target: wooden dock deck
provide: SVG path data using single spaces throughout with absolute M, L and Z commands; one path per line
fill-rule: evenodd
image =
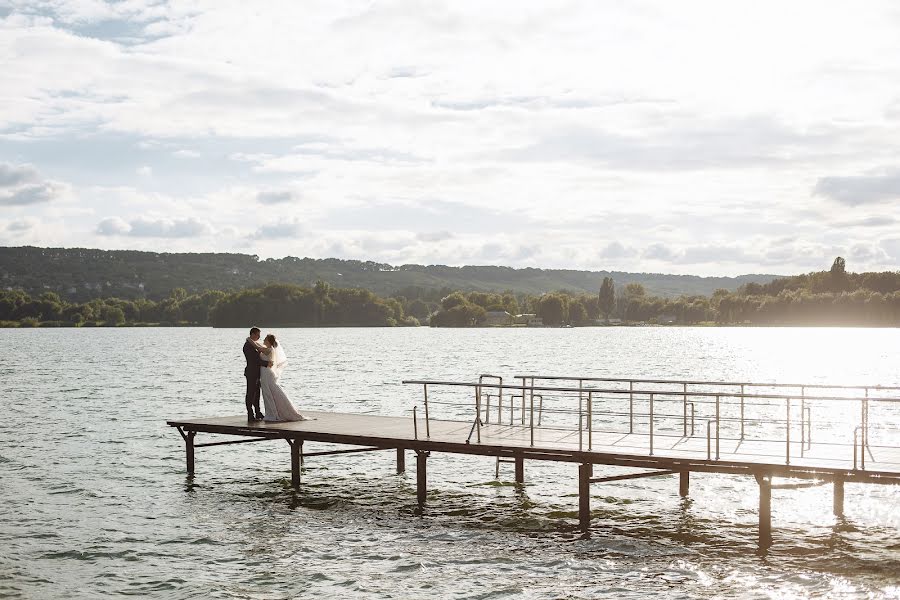
M 856 453 L 841 445 L 809 445 L 800 457 L 802 442 L 746 441 L 719 439 L 718 459 L 713 456 L 712 440 L 704 436 L 657 437 L 651 451 L 652 434 L 591 431 L 587 446 L 584 431 L 503 424 L 446 420 L 360 414 L 305 411 L 312 419 L 299 422 L 271 423 L 247 420 L 245 415 L 168 421 L 168 425 L 177 428 L 185 441 L 188 476 L 195 475 L 195 448 L 283 438 L 291 447 L 292 485 L 299 487 L 304 442 L 323 442 L 353 446 L 349 449 L 307 453 L 306 457 L 392 449 L 397 451 L 397 472 L 405 471 L 405 451 L 416 452 L 417 501 L 424 504 L 427 485 L 427 460 L 432 452 L 493 456 L 515 463 L 515 481 L 525 483 L 525 460 L 544 460 L 577 463 L 579 483 L 579 518 L 582 529 L 589 531 L 590 511 L 590 483 L 679 474 L 679 494 L 687 496 L 691 471 L 755 476 L 760 488 L 760 546 L 767 547 L 771 542 L 771 493 L 773 477 L 809 479 L 834 483 L 834 512 L 843 513 L 843 482 L 900 484 L 900 448 L 877 448 L 863 468 L 854 464 Z M 640 471 L 594 479 L 592 465 L 626 466 Z M 198 433 L 236 436 L 241 439 L 198 443 L 195 439 Z M 795 458 L 784 461 L 784 456 L 793 450 Z

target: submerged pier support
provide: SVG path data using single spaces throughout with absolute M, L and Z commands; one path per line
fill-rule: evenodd
M 771 488 L 772 490 L 771 476 L 767 477 L 761 474 L 756 474 L 756 478 L 759 485 L 759 547 L 764 550 L 772 545 L 771 524 Z
M 844 512 L 844 483 L 843 479 L 835 478 L 834 483 L 833 512 L 835 516 L 843 516 Z
M 405 448 L 400 447 L 396 451 L 396 466 L 397 474 L 403 474 L 406 468 L 405 463 Z
M 302 450 L 303 441 L 296 439 L 292 440 L 288 438 L 291 452 L 291 477 L 292 487 L 299 490 L 300 484 L 300 477 L 302 458 L 301 454 Z
M 592 465 L 587 463 L 579 464 L 579 523 L 581 531 L 588 532 L 590 527 L 590 480 L 592 473 Z
M 682 497 L 687 497 L 689 493 L 690 472 L 685 470 L 680 472 L 679 479 L 679 495 Z
M 515 482 L 519 484 L 524 484 L 524 457 L 515 457 Z
M 426 501 L 427 489 L 427 460 L 429 453 L 428 451 L 416 450 L 417 458 L 417 501 L 420 506 L 424 505 Z

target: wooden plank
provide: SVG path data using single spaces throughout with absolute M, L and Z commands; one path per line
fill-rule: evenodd
M 520 456 L 524 458 L 679 470 L 747 474 L 756 466 L 766 467 L 766 472 L 779 477 L 823 478 L 900 484 L 900 449 L 874 447 L 873 452 L 881 461 L 867 460 L 867 471 L 853 471 L 852 466 L 852 450 L 842 446 L 814 445 L 802 459 L 794 451 L 791 465 L 784 464 L 784 442 L 722 440 L 721 461 L 707 458 L 705 435 L 689 438 L 656 436 L 654 456 L 649 456 L 649 435 L 639 434 L 594 432 L 592 451 L 580 450 L 576 431 L 535 427 L 533 447 L 529 426 L 485 425 L 481 427 L 481 443 L 466 443 L 472 423 L 430 419 L 431 438 L 415 439 L 410 417 L 306 411 L 311 420 L 284 423 L 248 422 L 245 416 L 230 416 L 168 421 L 169 425 L 178 427 L 188 432 L 201 432 L 271 439 L 287 438 L 384 448 L 398 448 L 491 456 Z

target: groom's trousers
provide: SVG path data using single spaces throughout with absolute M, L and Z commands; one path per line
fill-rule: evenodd
M 260 405 L 260 381 L 259 376 L 245 375 L 247 382 L 247 389 L 245 399 L 246 409 L 249 417 L 261 414 Z

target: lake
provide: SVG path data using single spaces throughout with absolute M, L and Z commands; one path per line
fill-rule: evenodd
M 126 594 L 154 598 L 646 598 L 804 598 L 809 597 L 900 598 L 900 487 L 847 484 L 844 519 L 831 515 L 832 486 L 773 491 L 773 546 L 766 555 L 756 549 L 757 483 L 750 477 L 693 474 L 689 499 L 679 498 L 676 478 L 653 478 L 592 486 L 592 535 L 585 540 L 577 529 L 577 466 L 527 461 L 525 489 L 512 487 L 512 465 L 502 465 L 501 482 L 495 481 L 493 458 L 434 454 L 429 461 L 429 500 L 423 512 L 416 508 L 414 471 L 396 476 L 393 452 L 309 458 L 299 492 L 291 489 L 288 445 L 274 442 L 198 449 L 196 479 L 185 478 L 183 442 L 166 419 L 243 414 L 243 329 L 0 329 L 0 383 L 6 408 L 0 432 L 0 596 L 14 598 L 93 598 Z M 481 372 L 511 376 L 523 372 L 614 377 L 900 385 L 900 330 L 772 328 L 360 329 L 276 329 L 291 362 L 282 382 L 298 408 L 406 416 L 422 390 L 399 384 L 408 377 L 473 381 Z M 329 447 L 308 443 L 307 451 Z

